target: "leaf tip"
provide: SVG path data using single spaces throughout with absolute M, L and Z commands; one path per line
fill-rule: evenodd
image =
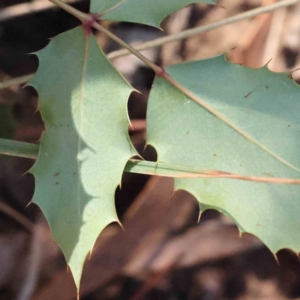
M 72 276 L 76 287 L 76 296 L 79 297 L 80 293 L 80 285 L 82 274 L 82 269 L 80 270 L 76 270 L 78 271 L 72 270 L 72 269 L 70 265 L 68 265 L 70 269 L 71 273 Z
M 124 232 L 125 230 L 125 229 L 123 225 L 122 224 L 118 218 L 116 221 L 122 229 Z
M 32 200 L 30 201 L 29 202 L 25 207 L 26 210 L 33 202 Z
M 263 67 L 265 67 L 269 69 L 270 71 L 269 65 L 273 59 L 274 58 L 270 58 Z
M 29 86 L 33 88 L 38 92 L 38 85 L 36 81 L 36 80 L 39 76 L 38 73 L 38 69 L 35 74 L 32 77 L 23 87 L 24 88 L 28 87 Z
M 274 258 L 278 266 L 280 266 L 279 260 L 276 253 L 272 252 Z
M 244 232 L 243 230 L 238 227 L 238 232 L 239 238 L 242 238 L 242 236 Z
M 27 171 L 26 171 L 19 177 L 22 177 L 28 174 L 29 172 L 30 174 L 29 170 Z
M 29 173 L 33 175 L 34 175 L 34 172 L 36 163 L 34 163 L 34 165 L 26 172 L 23 174 Z
M 203 213 L 200 209 L 199 211 L 197 223 L 198 225 L 200 223 L 202 214 Z

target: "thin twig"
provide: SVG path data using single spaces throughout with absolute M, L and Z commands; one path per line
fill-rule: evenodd
M 135 50 L 139 51 L 151 48 L 158 46 L 178 40 L 184 39 L 194 35 L 210 31 L 226 25 L 227 25 L 241 21 L 245 19 L 254 17 L 258 15 L 271 12 L 282 7 L 286 7 L 297 3 L 300 0 L 284 0 L 274 4 L 258 8 L 239 14 L 235 16 L 231 17 L 205 25 L 190 29 L 171 35 L 143 43 L 135 45 Z M 30 74 L 25 76 L 20 77 L 1 83 L 0 84 L 0 89 L 8 88 L 14 85 L 24 83 L 31 79 L 34 74 Z M 108 58 L 113 59 L 119 57 L 126 56 L 132 53 L 126 49 L 121 49 L 107 54 Z
M 80 11 L 64 2 L 63 2 L 59 0 L 48 0 L 57 6 L 61 8 L 77 18 L 81 21 L 83 22 L 89 18 L 89 15 Z
M 19 4 L 7 7 L 0 10 L 0 22 L 8 21 L 8 20 L 26 15 L 43 11 L 48 9 L 55 8 L 56 6 L 47 1 L 44 1 L 41 0 L 37 1 L 28 2 L 20 4 Z M 68 2 L 73 4 L 74 3 L 80 2 L 83 0 L 68 0 Z
M 119 38 L 109 31 L 103 27 L 98 23 L 94 23 L 93 26 L 96 29 L 105 34 L 120 45 L 126 49 L 131 53 L 137 57 L 142 61 L 157 74 L 159 74 L 162 72 L 162 68 L 156 65 L 148 59 L 138 51 L 134 48 Z

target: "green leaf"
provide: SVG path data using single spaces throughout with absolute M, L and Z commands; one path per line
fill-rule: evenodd
M 139 23 L 156 27 L 160 27 L 160 24 L 163 19 L 171 13 L 180 9 L 189 4 L 194 3 L 199 3 L 214 4 L 217 2 L 214 0 L 193 0 L 195 1 L 187 0 L 170 0 L 166 1 L 156 0 L 127 0 L 123 1 L 117 0 L 109 1 L 95 0 L 91 0 L 91 13 L 97 13 L 102 12 L 112 7 L 116 6 L 115 8 L 102 16 L 101 19 L 116 21 L 121 21 Z
M 33 201 L 40 206 L 48 221 L 52 232 L 53 238 L 61 248 L 74 277 L 78 289 L 83 265 L 87 254 L 92 249 L 96 239 L 105 226 L 114 221 L 118 221 L 114 203 L 115 188 L 120 184 L 123 170 L 128 159 L 136 153 L 131 144 L 128 134 L 127 99 L 132 91 L 131 87 L 114 68 L 103 53 L 98 47 L 93 36 L 86 36 L 81 26 L 53 38 L 49 45 L 38 53 L 40 64 L 39 70 L 30 84 L 37 89 L 40 99 L 39 106 L 46 129 L 41 138 L 39 155 L 37 161 L 31 171 L 35 177 L 36 186 Z
M 148 111 L 148 143 L 157 149 L 159 162 L 202 169 L 219 170 L 237 174 L 272 177 L 300 178 L 300 87 L 286 74 L 274 74 L 266 67 L 259 69 L 251 69 L 229 63 L 222 56 L 215 58 L 176 65 L 166 68 L 166 72 L 186 89 L 195 95 L 211 108 L 211 112 L 189 98 L 162 78 L 156 78 L 150 96 Z M 225 179 L 176 179 L 176 189 L 184 189 L 194 195 L 200 203 L 201 211 L 211 208 L 216 209 L 231 217 L 242 232 L 248 232 L 258 236 L 274 253 L 282 248 L 290 248 L 299 253 L 300 247 L 300 185 L 281 185 Z

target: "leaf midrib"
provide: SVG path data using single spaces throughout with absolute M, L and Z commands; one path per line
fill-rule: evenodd
M 84 52 L 84 56 L 82 69 L 80 85 L 79 99 L 79 130 L 78 134 L 77 153 L 77 175 L 78 173 L 77 180 L 77 204 L 78 220 L 80 220 L 82 213 L 81 196 L 80 198 L 81 192 L 81 188 L 82 188 L 80 180 L 81 180 L 80 173 L 80 161 L 78 156 L 82 149 L 82 126 L 84 117 L 83 116 L 83 111 L 84 87 L 86 75 L 89 47 L 89 40 L 88 33 L 84 32 L 85 39 Z M 81 265 L 79 259 L 81 255 L 77 255 L 77 265 Z M 78 222 L 78 232 L 80 232 L 80 222 Z M 76 281 L 76 285 L 79 286 L 79 282 L 77 283 Z
M 300 173 L 300 169 L 299 169 L 263 145 L 249 134 L 240 128 L 216 110 L 195 94 L 187 89 L 177 81 L 176 80 L 172 78 L 170 74 L 166 74 L 168 75 L 163 79 L 165 79 L 176 88 L 181 92 L 187 96 L 189 98 L 197 103 L 203 108 L 210 113 L 219 119 L 223 122 L 241 135 L 249 141 L 251 142 L 260 148 L 279 161 L 285 165 L 296 171 Z

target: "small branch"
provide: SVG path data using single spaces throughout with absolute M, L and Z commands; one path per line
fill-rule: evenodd
M 280 8 L 289 6 L 298 3 L 299 0 L 283 0 L 274 4 L 263 7 L 258 8 L 239 14 L 235 16 L 231 17 L 205 25 L 183 31 L 175 34 L 160 38 L 140 44 L 136 45 L 134 49 L 139 51 L 155 47 L 178 40 L 184 39 L 192 36 L 198 34 L 210 31 L 226 25 L 238 22 L 248 18 L 254 17 L 258 15 L 268 13 Z M 34 74 L 31 74 L 9 80 L 0 84 L 0 90 L 2 89 L 11 87 L 11 86 L 24 83 L 30 80 Z M 109 59 L 113 59 L 119 57 L 125 56 L 131 54 L 130 50 L 124 49 L 114 51 L 108 54 L 107 55 Z
M 195 168 L 154 162 L 131 159 L 125 167 L 124 171 L 132 173 L 152 175 L 176 178 L 222 178 L 235 179 L 258 182 L 282 184 L 300 184 L 300 179 L 280 178 L 250 176 L 238 174 L 234 174 L 216 170 L 200 170 Z M 0 138 L 0 154 L 35 159 L 38 157 L 38 152 L 39 148 L 38 145 L 27 143 L 3 139 Z
M 157 74 L 159 74 L 162 72 L 162 68 L 158 66 L 152 62 L 143 55 L 138 51 L 134 48 L 119 38 L 109 31 L 103 27 L 98 23 L 95 22 L 93 25 L 94 28 L 105 34 L 124 48 L 137 57 L 142 61 Z
M 52 4 L 47 1 L 39 0 L 35 0 L 37 1 L 28 2 L 20 4 L 9 6 L 0 10 L 0 22 L 8 21 L 8 20 L 30 14 L 41 12 L 48 9 L 55 8 L 56 6 Z M 68 0 L 69 3 L 77 3 L 83 1 L 81 0 Z
M 88 17 L 89 15 L 80 11 L 64 2 L 63 2 L 59 0 L 48 0 L 51 2 L 69 13 L 76 17 L 81 21 L 83 22 L 88 19 Z

